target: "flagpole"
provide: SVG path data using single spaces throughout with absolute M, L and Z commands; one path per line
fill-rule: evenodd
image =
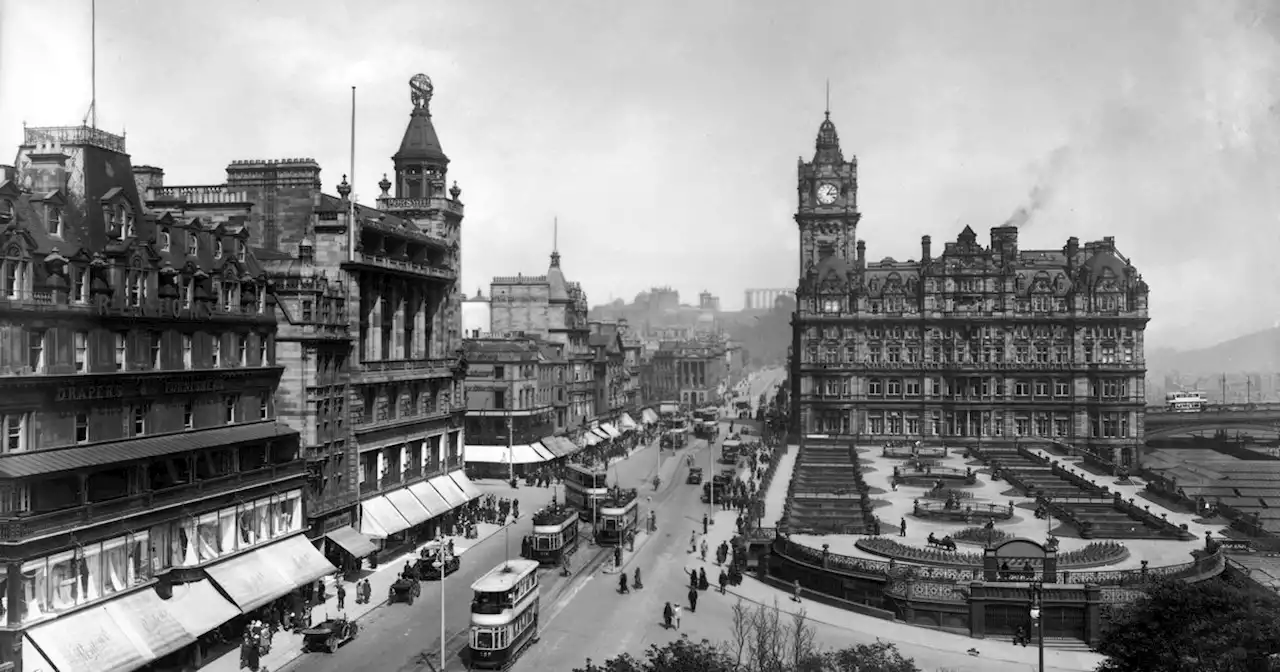
M 350 194 L 349 203 L 348 238 L 348 260 L 354 262 L 355 258 L 356 238 L 356 210 L 355 203 L 356 195 L 355 188 L 356 176 L 354 171 L 355 161 L 356 108 L 356 86 L 351 86 L 351 118 L 349 184 L 352 190 Z
M 91 0 L 91 99 L 90 112 L 91 128 L 96 129 L 96 0 Z

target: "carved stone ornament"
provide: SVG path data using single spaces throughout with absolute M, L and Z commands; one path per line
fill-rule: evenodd
M 424 110 L 429 109 L 429 103 L 433 95 L 434 87 L 430 78 L 425 74 L 420 73 L 413 76 L 410 81 L 411 95 L 411 101 L 415 109 Z

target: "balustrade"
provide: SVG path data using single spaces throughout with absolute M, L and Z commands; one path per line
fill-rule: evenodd
M 302 475 L 304 471 L 303 463 L 299 461 L 200 480 L 191 483 L 53 511 L 38 513 L 24 513 L 0 518 L 0 540 L 17 541 L 33 535 L 57 533 L 90 524 L 97 524 L 116 516 L 124 516 L 248 488 Z

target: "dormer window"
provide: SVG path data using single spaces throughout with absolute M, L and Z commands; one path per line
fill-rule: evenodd
M 47 225 L 48 232 L 54 236 L 61 236 L 63 227 L 63 213 L 60 208 L 49 206 L 46 213 Z
M 215 259 L 220 259 L 223 255 L 224 251 L 223 249 L 223 245 L 221 240 L 215 240 L 214 247 L 214 255 Z
M 131 209 L 126 206 L 121 206 L 122 213 L 121 218 L 124 224 L 123 235 L 124 238 L 130 238 L 136 236 L 136 224 L 134 214 Z
M 187 254 L 190 256 L 197 256 L 199 249 L 198 238 L 195 232 L 189 232 L 187 235 Z
M 225 311 L 234 311 L 238 305 L 238 291 L 239 287 L 238 283 L 228 281 L 222 284 L 221 298 L 222 308 Z
M 0 199 L 0 217 L 12 218 L 14 213 L 14 205 L 12 200 L 6 199 Z
M 184 309 L 191 309 L 194 298 L 195 281 L 192 277 L 187 277 L 182 280 L 182 285 L 181 296 Z
M 168 228 L 163 228 L 158 235 L 158 242 L 161 252 L 169 252 L 171 247 L 171 237 Z
M 213 297 L 221 297 L 222 288 L 222 284 L 221 280 L 215 278 L 211 280 L 211 285 Z
M 17 258 L 15 253 L 11 252 L 9 258 L 3 259 L 3 296 L 12 299 L 24 298 L 29 272 L 28 262 L 20 258 Z
M 240 241 L 236 244 L 237 248 L 236 255 L 238 261 L 242 263 L 246 261 L 247 249 L 247 245 L 244 241 Z

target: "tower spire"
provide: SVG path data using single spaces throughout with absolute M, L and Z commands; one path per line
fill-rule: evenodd
M 826 102 L 825 111 L 824 113 L 827 120 L 830 116 L 830 82 L 829 77 L 826 81 Z
M 560 264 L 560 255 L 558 251 L 558 217 L 553 217 L 553 250 L 551 254 L 550 262 L 551 268 L 559 268 Z

